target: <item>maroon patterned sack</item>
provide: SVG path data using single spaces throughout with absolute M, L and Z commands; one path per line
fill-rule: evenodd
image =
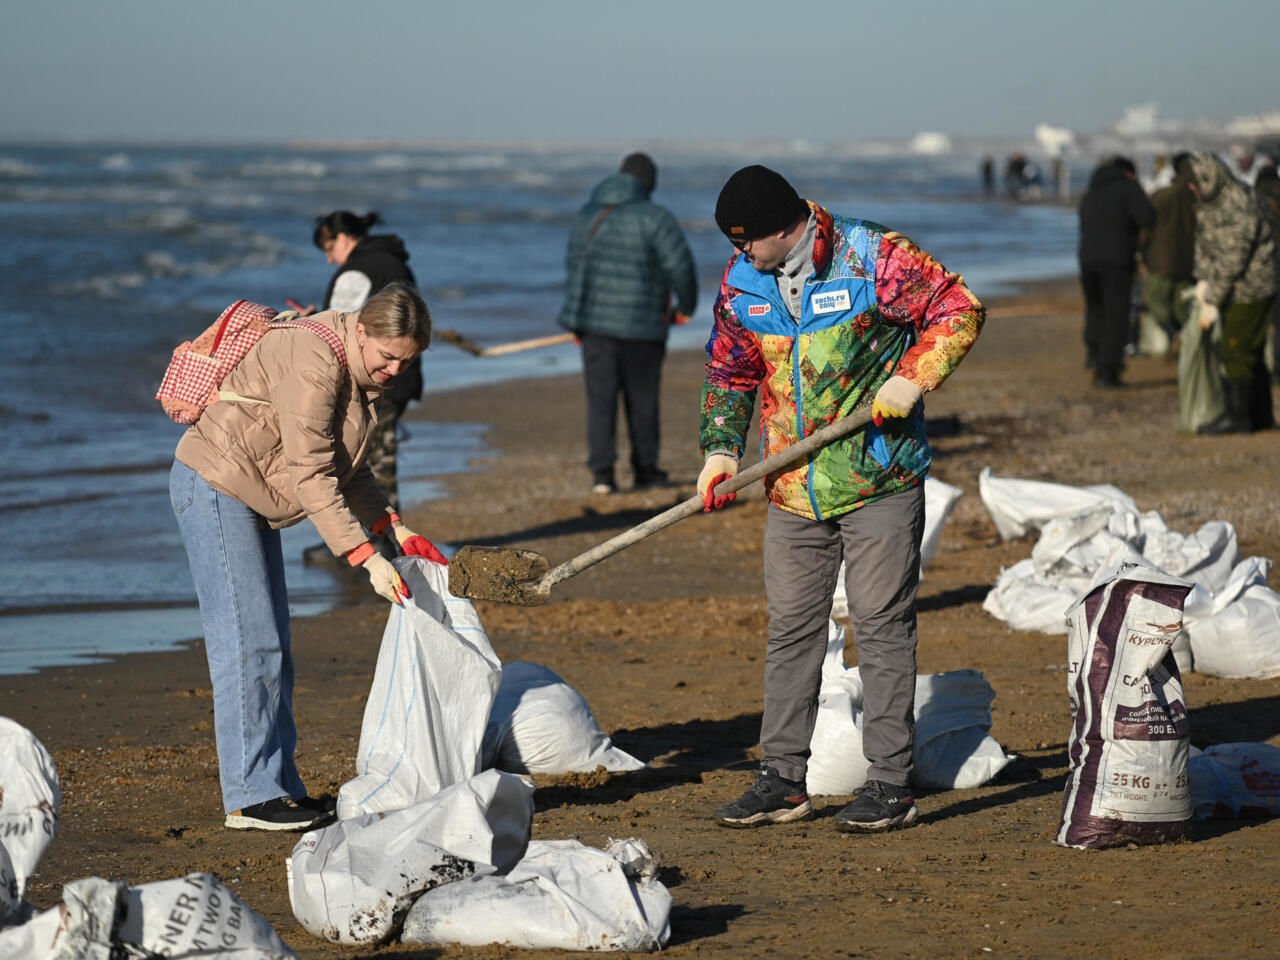
M 1141 564 L 1123 563 L 1111 576 L 1092 589 L 1067 612 L 1070 633 L 1068 679 L 1074 721 L 1068 745 L 1070 768 L 1064 792 L 1061 827 L 1054 841 L 1069 847 L 1098 848 L 1135 843 L 1159 843 L 1183 837 L 1192 810 L 1188 778 L 1189 726 L 1179 670 L 1171 648 L 1182 628 L 1183 604 L 1193 585 Z

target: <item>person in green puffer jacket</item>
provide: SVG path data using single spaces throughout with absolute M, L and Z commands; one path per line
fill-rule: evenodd
M 619 171 L 599 183 L 575 219 L 566 254 L 566 296 L 558 322 L 581 339 L 587 406 L 588 466 L 593 476 L 593 492 L 604 494 L 615 492 L 617 398 L 624 398 L 635 488 L 640 489 L 665 483 L 667 476 L 658 465 L 660 444 L 659 387 L 667 337 L 671 324 L 686 322 L 696 306 L 697 288 L 694 261 L 686 239 L 673 214 L 649 199 L 656 184 L 657 168 L 645 153 L 632 153 L 624 159 Z

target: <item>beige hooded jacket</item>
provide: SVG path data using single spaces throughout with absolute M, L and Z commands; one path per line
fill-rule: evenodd
M 273 529 L 288 527 L 308 516 L 333 554 L 342 555 L 369 540 L 365 530 L 387 514 L 391 507 L 364 462 L 376 422 L 375 403 L 381 391 L 365 369 L 355 328 L 360 314 L 327 311 L 310 318 L 335 330 L 346 346 L 347 363 L 343 366 L 323 338 L 305 329 L 285 328 L 268 332 L 222 383 L 221 390 L 249 399 L 220 401 L 209 405 L 198 422 L 187 430 L 177 446 L 176 458 L 200 474 L 214 489 L 237 499 L 263 517 Z

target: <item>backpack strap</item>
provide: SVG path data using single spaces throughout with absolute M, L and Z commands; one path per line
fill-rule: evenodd
M 341 364 L 345 366 L 348 362 L 344 343 L 335 331 L 329 327 L 316 321 L 305 319 L 275 320 L 271 326 L 278 327 L 288 327 L 308 330 L 325 341 Z
M 271 326 L 276 328 L 285 327 L 304 329 L 320 337 L 330 348 L 341 365 L 346 368 L 347 357 L 344 343 L 337 333 L 329 327 L 318 322 L 305 319 L 272 320 Z M 218 400 L 255 404 L 264 404 L 270 401 L 246 397 L 230 390 L 218 390 Z

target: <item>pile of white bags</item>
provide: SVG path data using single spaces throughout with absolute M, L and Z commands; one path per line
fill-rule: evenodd
M 236 960 L 297 960 L 294 954 L 269 925 L 214 876 L 204 873 L 132 887 L 122 882 L 90 877 L 63 886 L 63 904 L 35 915 L 24 899 L 27 881 L 57 829 L 61 795 L 57 775 L 48 752 L 30 732 L 12 720 L 0 717 L 0 957 L 27 960 L 113 960 L 118 957 L 229 958 Z
M 1126 562 L 1143 564 L 1195 585 L 1184 610 L 1184 630 L 1173 648 L 1181 669 L 1235 677 L 1264 677 L 1280 675 L 1280 594 L 1265 585 L 1271 562 L 1259 557 L 1240 559 L 1235 531 L 1229 523 L 1211 520 L 1190 536 L 1170 530 L 1156 511 L 1140 512 L 1130 498 L 1112 486 L 1075 487 L 1047 482 L 999 478 L 984 468 L 979 479 L 980 494 L 1002 536 L 1009 540 L 1037 529 L 1041 533 L 1030 557 L 1003 571 L 983 603 L 986 611 L 1015 628 L 1050 633 L 1066 633 L 1066 611 L 1078 597 L 1096 585 L 1102 572 Z
M 593 772 L 599 765 L 611 773 L 643 769 L 644 763 L 613 745 L 610 738 L 600 729 L 584 698 L 549 668 L 534 663 L 516 662 L 503 666 L 500 686 L 490 714 L 484 741 L 485 765 L 513 773 L 540 773 Z
M 1069 611 L 1068 685 L 1074 719 L 1067 747 L 1070 767 L 1064 792 L 1061 826 L 1054 840 L 1061 845 L 1080 848 L 1101 848 L 1131 843 L 1158 843 L 1182 837 L 1192 812 L 1188 770 L 1189 726 L 1181 679 L 1171 647 L 1182 626 L 1183 603 L 1192 585 L 1144 565 L 1125 563 L 1112 570 Z
M 570 949 L 651 949 L 667 942 L 670 895 L 656 879 L 626 871 L 618 857 L 571 842 L 530 845 L 533 788 L 513 772 L 560 772 L 637 769 L 644 764 L 614 746 L 596 723 L 584 699 L 550 669 L 534 664 L 500 666 L 471 603 L 447 593 L 447 568 L 415 557 L 395 561 L 413 596 L 390 614 L 364 718 L 357 761 L 358 776 L 339 790 L 339 822 L 304 835 L 288 861 L 289 892 L 295 916 L 310 933 L 337 943 L 375 945 L 405 937 L 407 915 L 420 942 L 503 943 L 519 947 L 555 946 Z
M 915 699 L 916 728 L 913 755 L 913 783 L 921 787 L 960 789 L 976 787 L 991 780 L 1012 759 L 990 735 L 993 690 L 978 670 L 960 670 L 917 677 Z M 857 667 L 848 669 L 843 664 L 844 630 L 832 621 L 823 672 L 806 782 L 809 793 L 817 796 L 850 794 L 865 785 L 869 765 L 862 748 L 862 719 L 863 687 Z

